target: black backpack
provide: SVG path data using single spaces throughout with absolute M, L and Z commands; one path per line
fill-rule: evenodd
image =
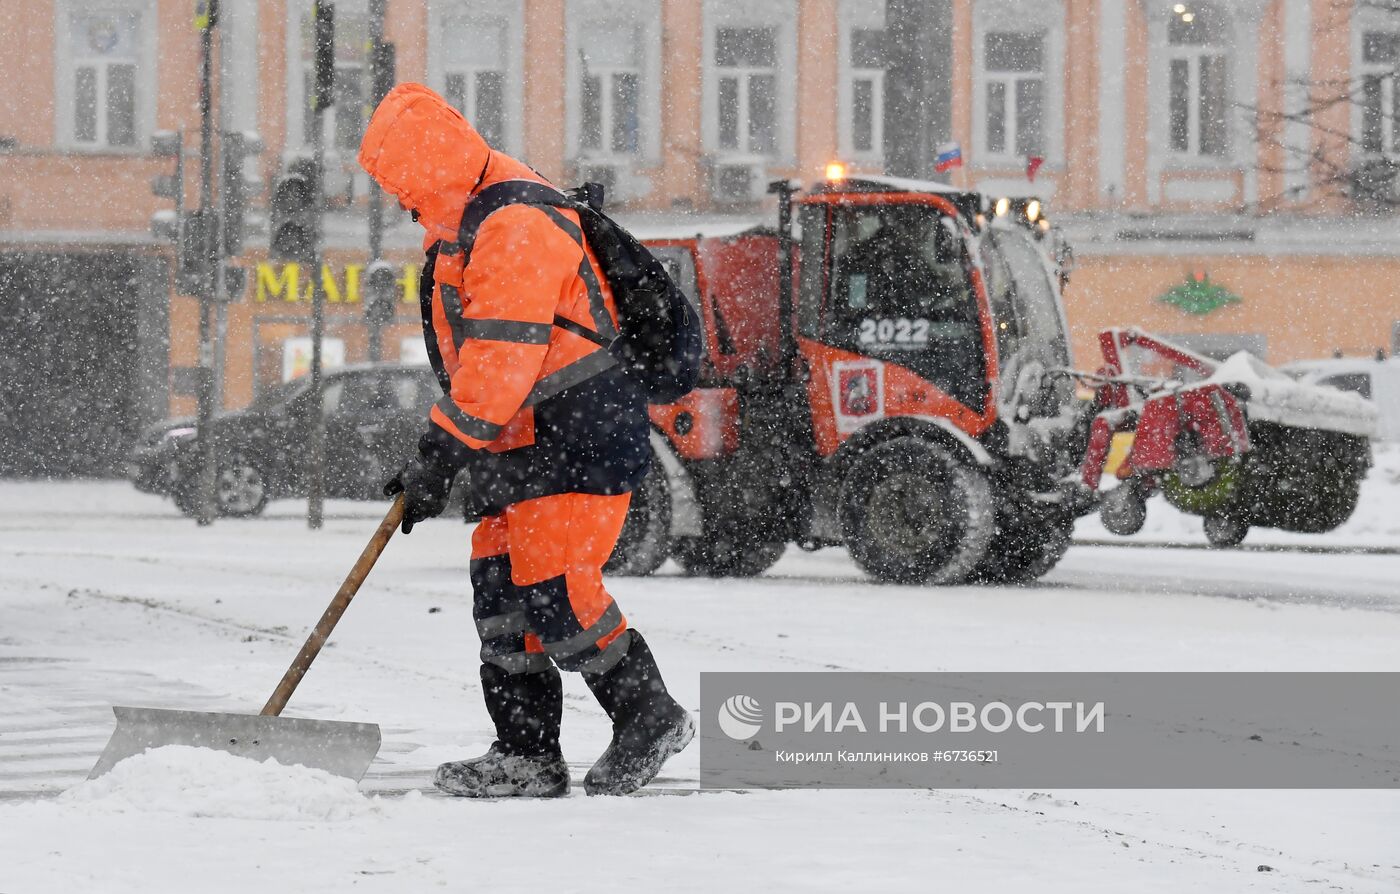
M 614 334 L 605 310 L 595 322 L 601 331 L 594 332 L 557 316 L 555 323 L 604 347 L 616 357 L 621 367 L 644 392 L 649 403 L 671 403 L 693 389 L 699 377 L 702 353 L 702 335 L 698 314 L 661 263 L 643 244 L 603 212 L 603 186 L 591 183 L 565 193 L 535 181 L 513 180 L 486 187 L 467 204 L 456 238 L 468 264 L 478 228 L 490 214 L 510 204 L 526 204 L 577 211 L 584 239 L 598 261 L 618 309 L 618 331 Z M 553 213 L 556 223 L 577 240 L 581 237 L 571 222 Z M 585 264 L 581 274 L 591 276 Z

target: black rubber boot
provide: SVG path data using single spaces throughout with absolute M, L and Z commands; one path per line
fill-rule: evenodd
M 692 716 L 668 694 L 653 656 L 644 639 L 633 629 L 628 651 L 613 669 L 601 675 L 583 674 L 585 681 L 613 722 L 614 733 L 610 745 L 585 776 L 584 787 L 588 794 L 624 795 L 641 788 L 655 777 L 666 760 L 686 747 L 694 736 L 695 728 Z
M 473 759 L 442 764 L 437 770 L 433 784 L 439 789 L 453 795 L 481 798 L 519 797 L 558 797 L 568 794 L 570 783 L 568 769 L 559 746 L 559 729 L 562 712 L 562 688 L 559 674 L 555 667 L 543 672 L 511 675 L 495 665 L 482 664 L 481 673 L 485 702 L 497 731 L 497 739 L 485 755 Z

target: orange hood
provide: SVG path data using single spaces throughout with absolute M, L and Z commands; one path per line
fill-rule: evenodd
M 467 120 L 441 96 L 422 84 L 404 83 L 393 88 L 375 110 L 362 139 L 357 162 L 380 186 L 417 212 L 426 232 L 425 247 L 439 240 L 455 239 L 465 205 L 480 188 L 506 179 L 544 180 L 524 164 L 493 150 Z

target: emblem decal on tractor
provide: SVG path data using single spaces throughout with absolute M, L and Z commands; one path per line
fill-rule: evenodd
M 868 423 L 884 416 L 884 364 L 877 361 L 860 360 L 856 361 L 837 361 L 832 364 L 834 412 L 838 431 L 843 434 L 853 432 Z

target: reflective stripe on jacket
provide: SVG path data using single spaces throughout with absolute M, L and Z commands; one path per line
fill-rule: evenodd
M 534 405 L 614 366 L 613 355 L 582 332 L 610 339 L 616 332 L 616 307 L 594 257 L 584 244 L 575 212 L 513 204 L 491 214 L 481 226 L 470 260 L 464 268 L 462 253 L 454 241 L 440 244 L 434 270 L 435 290 L 430 313 L 438 350 L 451 390 L 431 411 L 431 421 L 470 447 L 500 452 L 530 443 Z

